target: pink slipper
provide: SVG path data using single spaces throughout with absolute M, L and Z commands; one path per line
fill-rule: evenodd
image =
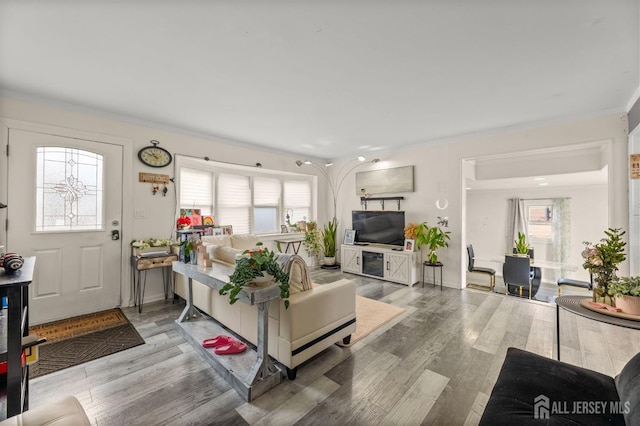
M 248 346 L 246 344 L 237 340 L 235 340 L 224 346 L 219 346 L 214 349 L 214 353 L 219 355 L 222 354 L 236 354 L 244 352 Z
M 206 348 L 213 348 L 221 346 L 229 345 L 232 341 L 236 341 L 233 337 L 226 335 L 220 335 L 213 337 L 215 338 L 206 339 L 202 342 L 202 346 Z

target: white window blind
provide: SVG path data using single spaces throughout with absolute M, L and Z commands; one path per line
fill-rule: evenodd
M 240 233 L 242 234 L 251 232 L 250 219 L 251 197 L 250 180 L 249 176 L 244 176 L 228 174 L 220 174 L 218 177 L 218 212 L 219 220 L 216 222 L 220 225 L 233 225 L 233 233 Z
M 279 205 L 280 201 L 281 184 L 278 179 L 257 177 L 254 180 L 254 205 L 259 206 L 275 206 Z
M 200 208 L 203 214 L 209 215 L 213 213 L 213 195 L 214 191 L 213 178 L 213 172 L 187 168 L 180 168 L 180 208 Z
M 280 202 L 281 184 L 279 179 L 260 177 L 254 177 L 253 182 L 253 228 L 255 233 L 277 232 L 279 228 L 278 221 L 278 214 Z
M 284 182 L 284 208 L 293 212 L 291 220 L 292 224 L 298 221 L 305 220 L 310 220 L 311 200 L 311 186 L 309 181 L 292 180 Z

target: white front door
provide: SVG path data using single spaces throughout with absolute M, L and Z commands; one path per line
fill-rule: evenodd
M 122 146 L 105 143 L 29 131 L 9 129 L 9 173 L 7 249 L 25 256 L 36 256 L 36 270 L 33 282 L 30 286 L 30 323 L 37 324 L 116 307 L 120 304 L 122 252 L 121 239 L 112 239 L 112 231 L 120 232 L 122 216 Z

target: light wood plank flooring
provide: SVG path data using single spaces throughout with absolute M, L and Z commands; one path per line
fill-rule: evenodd
M 301 367 L 295 381 L 283 380 L 282 384 L 251 403 L 244 402 L 227 383 L 219 377 L 178 334 L 173 323 L 183 307 L 182 303 L 158 302 L 145 305 L 142 315 L 132 308 L 123 309 L 146 341 L 144 345 L 31 381 L 31 408 L 67 395 L 77 395 L 94 425 L 287 425 L 368 424 L 399 425 L 477 425 L 509 346 L 522 348 L 550 357 L 555 356 L 555 306 L 468 289 L 460 290 L 419 285 L 412 288 L 387 282 L 318 269 L 311 274 L 317 283 L 329 283 L 344 277 L 357 281 L 359 295 L 404 307 L 404 313 L 350 348 L 332 347 Z M 602 324 L 561 312 L 562 360 L 612 375 L 618 373 L 627 360 L 640 351 L 640 332 Z

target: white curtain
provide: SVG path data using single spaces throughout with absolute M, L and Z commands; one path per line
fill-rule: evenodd
M 570 198 L 552 198 L 553 205 L 552 220 L 552 233 L 553 261 L 563 264 L 560 270 L 554 270 L 555 275 L 555 280 L 566 276 L 567 272 L 565 268 L 570 258 L 571 237 L 570 226 Z
M 507 218 L 506 241 L 506 248 L 505 253 L 512 253 L 513 248 L 515 243 L 514 242 L 517 238 L 518 233 L 521 232 L 528 236 L 528 228 L 524 204 L 524 200 L 518 198 L 508 199 L 509 203 L 509 208 Z

